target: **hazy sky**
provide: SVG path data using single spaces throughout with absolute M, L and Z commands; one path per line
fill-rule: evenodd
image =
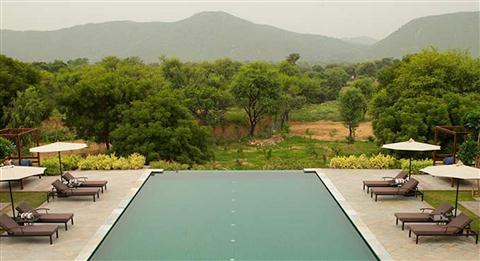
M 18 30 L 52 30 L 80 24 L 117 20 L 148 21 L 173 21 L 180 20 L 202 11 L 224 11 L 253 22 L 271 25 L 296 32 L 321 34 L 336 37 L 370 36 L 376 38 L 383 38 L 413 18 L 431 15 L 465 11 L 479 11 L 479 1 L 437 1 L 429 0 L 421 1 L 407 0 L 387 1 L 383 0 L 371 1 L 358 0 L 354 1 L 331 0 L 327 1 L 253 1 L 249 0 L 243 1 L 181 1 L 143 0 L 138 1 L 116 0 L 83 0 L 65 1 L 50 0 L 46 1 L 36 0 L 0 0 L 1 15 L 0 28 Z

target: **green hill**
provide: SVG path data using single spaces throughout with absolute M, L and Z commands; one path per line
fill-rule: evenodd
M 142 23 L 127 21 L 119 21 L 82 25 L 51 31 L 22 31 L 2 30 L 2 46 L 3 54 L 25 61 L 51 61 L 57 59 L 65 60 L 83 57 L 96 61 L 108 55 L 113 55 L 122 57 L 137 56 L 148 62 L 156 62 L 161 55 L 174 56 L 190 61 L 209 60 L 226 57 L 242 61 L 255 60 L 277 61 L 283 59 L 290 53 L 300 53 L 304 62 L 352 62 L 385 57 L 399 57 L 432 46 L 439 49 L 457 48 L 470 50 L 472 54 L 478 56 L 479 32 L 479 12 L 458 13 L 418 18 L 408 23 L 392 34 L 370 46 L 358 43 L 362 39 L 352 38 L 345 40 L 313 34 L 301 34 L 266 25 L 256 24 L 223 12 L 202 12 L 186 19 L 174 22 L 154 22 Z
M 441 50 L 456 48 L 469 50 L 473 56 L 479 56 L 479 46 L 480 44 L 479 31 L 480 22 L 479 21 L 480 12 L 461 12 L 457 13 L 431 16 L 415 19 L 406 24 L 382 40 L 374 44 L 371 51 L 372 56 L 376 58 L 387 57 L 401 57 L 406 54 L 416 52 L 424 48 L 431 47 Z

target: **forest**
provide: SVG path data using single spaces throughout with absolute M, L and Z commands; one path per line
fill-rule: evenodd
M 455 50 L 440 52 L 433 49 L 427 49 L 417 53 L 408 55 L 401 59 L 386 58 L 369 62 L 349 64 L 309 64 L 300 62 L 300 54 L 292 53 L 279 63 L 261 61 L 243 62 L 227 59 L 199 62 L 185 62 L 173 57 L 160 57 L 156 63 L 146 63 L 136 57 L 106 57 L 94 64 L 83 58 L 66 61 L 24 63 L 5 56 L 0 56 L 0 100 L 2 104 L 0 119 L 2 126 L 7 128 L 36 127 L 41 129 L 42 142 L 80 139 L 101 145 L 105 152 L 123 156 L 138 153 L 146 157 L 147 162 L 176 162 L 190 166 L 208 164 L 206 168 L 215 168 L 220 160 L 225 167 L 237 165 L 241 168 L 295 168 L 299 166 L 318 165 L 325 166 L 332 155 L 347 154 L 371 154 L 379 152 L 378 145 L 410 139 L 431 143 L 433 137 L 433 127 L 437 125 L 466 125 L 472 133 L 471 138 L 477 140 L 480 122 L 480 60 L 465 52 Z M 303 136 L 291 134 L 292 118 L 308 118 L 316 115 L 329 116 L 342 123 L 348 134 L 343 141 L 329 141 L 311 138 L 316 135 L 307 128 Z M 358 126 L 365 122 L 371 123 L 373 134 L 359 142 L 356 133 Z M 234 129 L 237 135 L 222 135 L 226 129 Z M 295 148 L 301 146 L 300 152 L 295 153 Z M 250 154 L 253 145 L 255 153 Z M 256 163 L 262 157 L 262 163 Z

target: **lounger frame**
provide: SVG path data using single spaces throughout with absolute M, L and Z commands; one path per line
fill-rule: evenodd
M 0 237 L 49 237 L 50 243 L 51 246 L 53 243 L 53 234 L 48 236 L 42 235 L 18 235 L 9 233 L 6 231 L 7 234 L 0 234 Z M 58 237 L 58 228 L 55 232 L 56 236 L 57 239 Z
M 426 236 L 464 236 L 467 238 L 470 236 L 475 236 L 475 243 L 478 244 L 479 234 L 469 228 L 467 229 L 463 229 L 459 232 L 454 234 L 422 234 L 418 235 L 413 232 L 416 236 L 416 243 L 417 245 L 419 241 L 419 237 L 421 236 L 425 237 Z M 412 231 L 410 228 L 409 233 L 409 237 L 411 237 Z

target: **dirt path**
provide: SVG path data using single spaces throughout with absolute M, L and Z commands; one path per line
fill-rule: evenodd
M 311 133 L 311 137 L 317 139 L 321 140 L 330 141 L 345 140 L 348 135 L 348 129 L 340 122 L 329 121 L 323 120 L 312 122 L 290 122 L 290 133 L 293 134 L 303 136 L 310 136 L 306 134 L 307 130 Z M 369 136 L 373 136 L 373 131 L 371 122 L 362 122 L 356 131 L 356 138 L 359 140 L 367 140 Z

